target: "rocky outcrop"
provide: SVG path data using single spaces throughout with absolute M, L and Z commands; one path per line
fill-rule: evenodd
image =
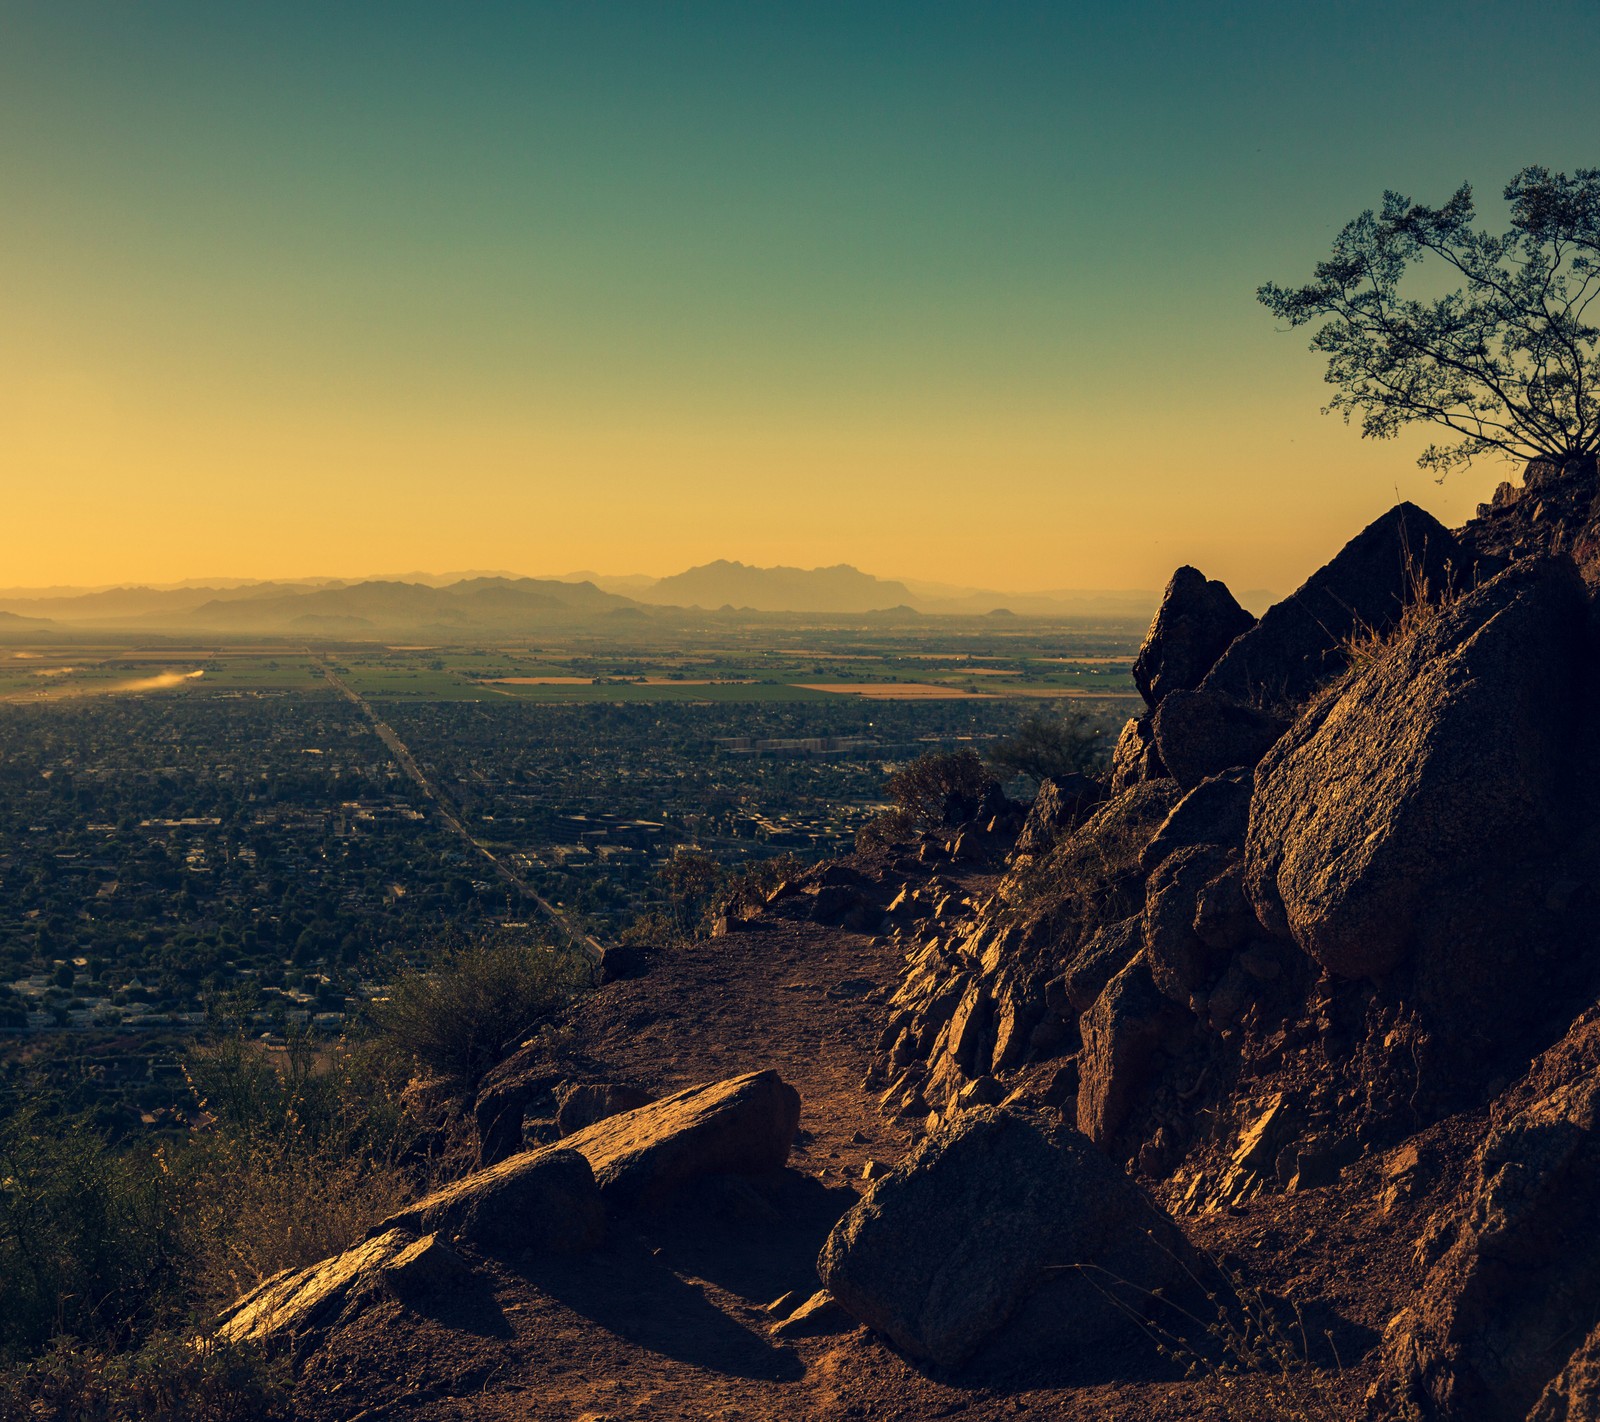
M 783 1168 L 799 1125 L 799 1095 L 771 1069 L 695 1087 L 651 1104 L 600 1121 L 562 1140 L 562 1152 L 577 1152 L 587 1159 L 607 1208 L 614 1211 L 646 1208 L 662 1204 L 675 1192 L 699 1177 L 715 1174 L 759 1174 Z
M 251 1344 L 273 1350 L 301 1347 L 323 1330 L 345 1321 L 374 1302 L 386 1299 L 423 1306 L 440 1295 L 469 1286 L 472 1275 L 466 1264 L 434 1235 L 420 1237 L 405 1229 L 393 1228 L 382 1232 L 329 1259 L 301 1269 L 285 1270 L 267 1279 L 227 1308 L 217 1319 L 216 1337 L 226 1344 Z
M 1088 775 L 1075 774 L 1042 781 L 1015 843 L 1015 853 L 1036 855 L 1046 852 L 1064 834 L 1075 828 L 1106 798 L 1106 787 Z
M 950 1368 L 968 1363 L 1050 1365 L 1066 1354 L 1087 1354 L 1137 1327 L 1133 1321 L 1159 1290 L 1176 1286 L 1190 1252 L 1177 1228 L 1128 1178 L 1074 1130 L 1006 1110 L 979 1108 L 926 1139 L 898 1169 L 881 1181 L 834 1228 L 819 1258 L 818 1273 L 840 1306 L 916 1360 Z
M 1520 485 L 1502 481 L 1489 503 L 1478 505 L 1476 516 L 1459 532 L 1460 542 L 1482 558 L 1498 564 L 1525 557 L 1558 555 L 1570 557 L 1590 587 L 1600 580 L 1600 472 L 1593 454 L 1563 464 L 1545 459 L 1526 464 Z
M 1543 986 L 1542 972 L 1531 956 L 1529 889 L 1545 898 L 1535 862 L 1548 857 L 1566 826 L 1579 669 L 1589 656 L 1583 588 L 1570 565 L 1543 560 L 1518 564 L 1391 645 L 1303 717 L 1256 769 L 1245 873 L 1245 888 L 1263 924 L 1292 940 L 1324 969 L 1343 977 L 1384 977 L 1407 965 L 1416 975 L 1418 995 L 1457 1030 L 1494 1031 L 1516 1015 L 1524 985 Z
M 1416 505 L 1402 503 L 1367 527 L 1288 598 L 1270 608 L 1252 628 L 1234 641 L 1201 682 L 1202 689 L 1263 707 L 1295 706 L 1346 665 L 1345 641 L 1361 633 L 1385 634 L 1397 624 L 1408 604 L 1437 599 L 1449 590 L 1471 587 L 1475 563 L 1443 525 Z
M 1282 719 L 1217 692 L 1189 691 L 1173 693 L 1163 700 L 1152 717 L 1152 734 L 1162 765 L 1183 789 L 1189 789 L 1210 777 L 1235 767 L 1253 767 L 1279 738 L 1288 724 Z
M 1445 1422 L 1517 1422 L 1538 1404 L 1533 1416 L 1570 1417 L 1570 1398 L 1592 1408 L 1595 1396 L 1583 1397 L 1594 1366 L 1584 1341 L 1600 1312 L 1600 1236 L 1592 1226 L 1600 1207 L 1600 1011 L 1591 1008 L 1521 1082 L 1497 1102 L 1468 1187 L 1453 1211 L 1440 1216 L 1418 1244 L 1419 1258 L 1433 1265 L 1414 1303 L 1391 1322 L 1385 1342 L 1386 1367 L 1374 1399 L 1373 1416 L 1390 1416 L 1404 1406 Z
M 1080 1020 L 1079 1087 L 1076 1104 L 1077 1127 L 1100 1148 L 1125 1160 L 1135 1152 L 1119 1145 L 1121 1131 L 1148 1085 L 1181 1042 L 1187 1022 L 1178 1007 L 1159 991 L 1142 951 L 1109 984 Z
M 655 1098 L 648 1092 L 636 1087 L 608 1082 L 568 1082 L 557 1088 L 554 1095 L 557 1108 L 556 1121 L 561 1135 L 567 1136 L 612 1116 L 650 1104 Z
M 570 1253 L 585 1251 L 599 1244 L 605 1232 L 605 1210 L 590 1162 L 576 1150 L 563 1148 L 530 1151 L 460 1179 L 385 1219 L 370 1232 L 374 1236 L 398 1229 L 416 1234 L 429 1233 L 494 1250 Z
M 1193 690 L 1231 643 L 1254 624 L 1253 616 L 1240 606 L 1222 581 L 1208 580 L 1195 567 L 1181 566 L 1170 580 L 1155 618 L 1135 658 L 1132 671 L 1134 683 L 1148 706 L 1156 707 L 1173 692 Z
M 1149 712 L 1126 723 L 1113 750 L 1110 783 L 1114 795 L 1137 784 L 1162 778 L 1167 774 L 1155 742 L 1152 719 Z

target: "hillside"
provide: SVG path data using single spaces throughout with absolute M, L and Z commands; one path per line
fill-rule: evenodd
M 1403 504 L 1368 526 L 1294 594 L 1257 617 L 1192 567 L 1175 573 L 1134 669 L 1147 710 L 1127 725 L 1108 776 L 1046 783 L 1032 804 L 1012 804 L 998 788 L 946 794 L 941 824 L 796 876 L 678 949 L 607 951 L 601 987 L 485 1077 L 470 1106 L 480 1169 L 372 1227 L 367 1243 L 253 1293 L 227 1314 L 223 1336 L 294 1350 L 304 1415 L 354 1419 L 405 1405 L 422 1417 L 1052 1418 L 1396 1418 L 1464 1422 L 1573 1422 L 1600 1409 L 1600 935 L 1590 902 L 1600 871 L 1600 688 L 1595 687 L 1591 573 L 1497 521 L 1494 547 Z

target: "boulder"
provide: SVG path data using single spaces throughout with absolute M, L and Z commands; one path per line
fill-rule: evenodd
M 1155 745 L 1150 715 L 1146 714 L 1127 722 L 1114 749 L 1112 758 L 1111 787 L 1113 795 L 1142 782 L 1159 779 L 1166 774 Z
M 1145 955 L 1141 951 L 1108 985 L 1079 1023 L 1083 1046 L 1079 1054 L 1080 1085 L 1077 1100 L 1077 1122 L 1079 1130 L 1104 1151 L 1118 1153 L 1118 1136 L 1169 1050 L 1184 1031 L 1184 1014 L 1157 988 Z
M 1060 836 L 1076 827 L 1106 796 L 1105 787 L 1098 781 L 1086 775 L 1070 775 L 1042 781 L 1014 847 L 1018 853 L 1037 854 L 1047 850 Z
M 775 1338 L 817 1337 L 849 1331 L 856 1327 L 856 1320 L 844 1310 L 826 1289 L 814 1293 L 784 1318 L 773 1326 L 770 1331 Z
M 771 1069 L 696 1087 L 639 1108 L 597 1122 L 562 1140 L 561 1148 L 581 1153 L 589 1162 L 606 1205 L 614 1211 L 653 1207 L 696 1178 L 710 1174 L 758 1174 L 783 1168 L 799 1125 L 800 1096 Z
M 1188 1006 L 1197 994 L 1207 994 L 1227 965 L 1228 954 L 1203 940 L 1194 930 L 1201 897 L 1211 883 L 1223 875 L 1231 864 L 1233 851 L 1205 843 L 1180 849 L 1164 860 L 1148 880 L 1143 920 L 1145 957 L 1155 989 L 1173 1002 Z
M 566 1136 L 609 1117 L 650 1104 L 655 1098 L 648 1092 L 636 1087 L 611 1083 L 569 1082 L 556 1089 L 557 1124 L 561 1134 Z
M 350 1319 L 367 1304 L 386 1297 L 422 1307 L 444 1293 L 468 1286 L 473 1275 L 461 1259 L 433 1235 L 420 1237 L 402 1228 L 385 1230 L 337 1255 L 301 1269 L 285 1270 L 269 1278 L 224 1310 L 217 1320 L 216 1337 L 225 1344 L 252 1344 L 273 1350 L 304 1344 L 314 1332 Z
M 1209 579 L 1192 566 L 1182 566 L 1174 573 L 1133 665 L 1133 681 L 1149 707 L 1158 707 L 1171 692 L 1193 690 L 1231 643 L 1254 624 L 1254 617 L 1239 605 L 1223 582 Z
M 897 1170 L 877 1184 L 833 1229 L 818 1259 L 818 1275 L 842 1308 L 919 1362 L 948 1367 L 969 1364 L 1047 1366 L 1071 1355 L 1088 1356 L 1138 1329 L 1121 1304 L 1138 1314 L 1153 1292 L 1176 1285 L 1190 1251 L 1172 1221 L 1076 1130 L 1010 1108 L 977 1108 L 929 1135 Z
M 1413 959 L 1425 999 L 1484 1017 L 1506 1011 L 1527 965 L 1518 958 L 1528 937 L 1516 886 L 1538 882 L 1538 873 L 1516 874 L 1512 868 L 1542 857 L 1562 834 L 1579 671 L 1588 657 L 1584 589 L 1571 564 L 1531 559 L 1514 566 L 1395 642 L 1309 711 L 1257 766 L 1246 855 L 1245 888 L 1264 926 L 1293 940 L 1322 967 L 1341 977 L 1384 976 Z
M 1234 767 L 1253 767 L 1287 728 L 1283 719 L 1214 691 L 1183 691 L 1169 694 L 1153 714 L 1152 733 L 1161 763 L 1182 788 L 1189 789 L 1209 777 Z
M 1444 526 L 1416 505 L 1401 503 L 1367 527 L 1288 598 L 1270 608 L 1250 630 L 1236 639 L 1201 681 L 1201 688 L 1265 707 L 1300 704 L 1321 683 L 1344 669 L 1346 640 L 1367 630 L 1386 632 L 1397 624 L 1406 606 L 1419 596 L 1436 599 L 1449 590 L 1471 586 L 1473 561 Z
M 1254 787 L 1253 776 L 1246 770 L 1237 769 L 1221 773 L 1197 785 L 1178 801 L 1140 854 L 1140 866 L 1147 873 L 1152 872 L 1171 855 L 1181 849 L 1202 845 L 1242 849 L 1248 832 L 1250 805 Z
M 586 1251 L 600 1243 L 605 1231 L 605 1210 L 590 1162 L 576 1150 L 562 1147 L 525 1152 L 457 1180 L 385 1219 L 371 1230 L 368 1238 L 398 1229 L 416 1234 L 434 1233 L 493 1250 L 569 1253 Z

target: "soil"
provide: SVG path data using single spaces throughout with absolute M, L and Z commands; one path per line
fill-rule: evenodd
M 911 1365 L 861 1327 L 820 1337 L 775 1339 L 768 1306 L 786 1294 L 802 1300 L 816 1290 L 815 1256 L 832 1225 L 857 1197 L 868 1162 L 895 1163 L 911 1143 L 907 1131 L 884 1120 L 863 1081 L 903 959 L 890 940 L 768 917 L 661 956 L 643 978 L 608 985 L 586 998 L 569 1019 L 568 1048 L 592 1073 L 660 1093 L 772 1066 L 802 1095 L 801 1132 L 787 1171 L 765 1180 L 710 1182 L 666 1213 L 620 1223 L 602 1250 L 577 1258 L 508 1260 L 469 1254 L 482 1286 L 425 1312 L 386 1302 L 339 1329 L 299 1364 L 298 1406 L 308 1419 L 556 1419 L 597 1422 L 623 1418 L 790 1422 L 794 1419 L 1044 1419 L 1146 1422 L 1162 1419 L 1357 1417 L 1385 1325 L 1422 1279 L 1413 1251 L 1433 1200 L 1445 1198 L 1482 1125 L 1472 1118 L 1449 1120 L 1416 1140 L 1429 1167 L 1405 1176 L 1410 1194 L 1390 1188 L 1389 1156 L 1371 1155 L 1345 1170 L 1336 1185 L 1180 1217 L 1186 1233 L 1217 1262 L 1220 1294 L 1263 1292 L 1291 1347 L 1317 1365 L 1285 1382 L 1271 1367 L 1233 1377 L 1201 1364 L 1198 1377 L 1143 1342 L 1124 1356 L 1074 1360 L 1068 1338 L 1050 1382 L 940 1377 Z M 988 880 L 953 868 L 943 877 L 976 895 Z M 1179 1212 L 1182 1181 L 1158 1188 L 1163 1203 Z M 1192 1344 L 1208 1346 L 1198 1324 Z

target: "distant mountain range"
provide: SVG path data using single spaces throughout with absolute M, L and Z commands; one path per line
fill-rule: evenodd
M 668 577 L 576 575 L 532 579 L 494 572 L 445 577 L 421 573 L 358 580 L 316 579 L 253 582 L 228 578 L 161 586 L 0 590 L 0 627 L 11 631 L 148 629 L 177 635 L 200 632 L 364 638 L 423 637 L 447 640 L 483 634 L 509 635 L 541 629 L 683 619 L 718 614 L 872 616 L 875 621 L 926 616 L 983 616 L 1004 611 L 1020 617 L 1150 617 L 1159 598 L 1155 591 L 1063 591 L 1025 595 L 880 578 L 846 564 L 823 568 L 757 567 L 722 559 Z

